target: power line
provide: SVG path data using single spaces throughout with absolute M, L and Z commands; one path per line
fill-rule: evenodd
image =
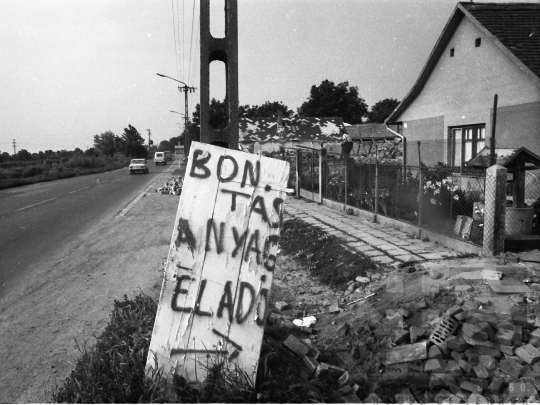
M 177 31 L 175 19 L 174 0 L 171 0 L 172 11 L 173 17 L 173 32 L 175 47 L 175 57 L 176 61 L 177 75 L 179 71 L 178 54 L 177 35 Z
M 188 69 L 188 77 L 192 76 L 191 75 L 190 69 L 191 63 L 191 54 L 193 47 L 193 32 L 195 17 L 194 19 L 195 11 L 195 0 L 194 0 L 193 4 L 192 19 L 192 24 L 190 41 L 191 45 L 190 46 Z

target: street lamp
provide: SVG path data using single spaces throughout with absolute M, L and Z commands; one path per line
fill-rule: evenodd
M 184 116 L 185 122 L 185 140 L 184 144 L 186 157 L 189 153 L 190 143 L 188 129 L 188 93 L 194 92 L 196 89 L 195 87 L 191 87 L 182 81 L 176 79 L 166 75 L 157 72 L 156 74 L 161 77 L 167 78 L 177 82 L 183 84 L 183 86 L 178 86 L 179 91 L 183 91 L 185 94 L 185 115 L 172 110 L 170 111 Z

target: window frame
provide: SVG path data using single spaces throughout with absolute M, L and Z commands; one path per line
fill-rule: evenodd
M 459 167 L 459 172 L 462 173 L 465 165 L 465 160 L 469 160 L 476 156 L 485 146 L 486 142 L 486 127 L 485 123 L 478 123 L 480 124 L 475 124 L 460 126 L 449 127 L 447 156 L 449 165 L 454 171 Z M 460 130 L 460 151 L 457 150 L 456 139 L 456 132 Z M 470 144 L 470 150 L 471 158 L 465 159 L 468 144 Z M 456 153 L 457 151 L 460 155 L 459 160 L 459 165 L 456 165 L 457 158 Z M 470 131 L 471 135 L 470 139 L 467 139 L 467 132 Z M 483 144 L 483 146 L 478 146 Z

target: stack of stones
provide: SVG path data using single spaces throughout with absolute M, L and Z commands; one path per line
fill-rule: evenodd
M 429 385 L 431 389 L 440 389 L 439 398 L 453 402 L 474 401 L 508 402 L 517 396 L 527 397 L 538 396 L 534 387 L 535 378 L 540 377 L 540 349 L 540 328 L 536 328 L 534 320 L 529 321 L 526 315 L 511 315 L 499 313 L 492 310 L 480 309 L 475 302 L 466 302 L 460 306 L 454 306 L 447 311 L 446 316 L 458 322 L 454 334 L 442 341 L 429 337 L 433 344 L 428 348 L 427 358 L 423 365 L 423 372 L 430 375 Z

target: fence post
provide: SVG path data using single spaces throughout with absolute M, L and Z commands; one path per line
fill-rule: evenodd
M 302 150 L 297 148 L 296 153 L 296 196 L 300 198 L 300 192 L 302 168 Z
M 483 254 L 486 256 L 496 256 L 504 251 L 505 231 L 506 201 L 507 169 L 499 165 L 493 165 L 486 170 L 485 197 L 484 225 L 483 236 Z
M 344 156 L 345 162 L 344 184 L 344 203 L 345 209 L 346 211 L 346 206 L 348 203 L 348 184 L 349 164 L 349 158 L 346 156 Z
M 321 148 L 319 158 L 319 191 L 320 199 L 319 203 L 323 204 L 322 203 L 323 199 L 323 195 L 326 196 L 327 173 L 327 148 Z
M 314 201 L 315 191 L 314 187 L 315 171 L 315 151 L 313 148 L 311 151 L 311 186 L 312 196 L 311 200 Z
M 375 194 L 374 205 L 375 203 L 374 212 L 375 216 L 374 219 L 376 223 L 377 219 L 376 215 L 378 214 L 379 206 L 379 176 L 378 155 L 378 147 L 376 143 L 375 146 Z
M 418 203 L 418 227 L 421 228 L 422 226 L 423 202 L 423 177 L 421 157 L 421 143 L 422 142 L 418 141 L 418 146 L 419 168 L 419 180 Z

